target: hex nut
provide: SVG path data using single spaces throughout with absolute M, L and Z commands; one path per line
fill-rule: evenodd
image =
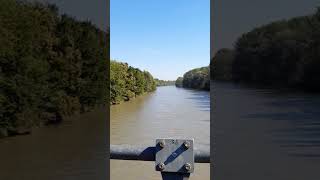
M 187 162 L 184 166 L 187 171 L 190 171 L 192 168 L 191 164 L 188 163 Z
M 163 171 L 165 168 L 165 164 L 163 163 L 159 163 L 158 166 L 159 170 Z
M 162 140 L 160 142 L 159 140 L 159 145 L 162 149 L 163 148 L 165 147 L 165 142 Z
M 190 148 L 190 142 L 186 141 L 183 143 L 183 144 L 186 149 Z

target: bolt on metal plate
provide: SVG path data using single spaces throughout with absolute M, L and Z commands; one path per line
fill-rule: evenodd
M 155 165 L 156 171 L 167 172 L 192 173 L 194 172 L 194 155 L 193 148 L 194 140 L 192 139 L 157 139 L 156 142 L 156 158 Z

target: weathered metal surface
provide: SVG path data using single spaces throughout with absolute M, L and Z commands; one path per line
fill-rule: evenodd
M 151 161 L 154 161 L 155 159 L 155 147 L 136 146 L 130 145 L 110 145 L 110 159 L 130 160 Z
M 182 139 L 157 139 L 156 142 L 156 152 L 155 169 L 158 171 L 165 172 L 188 173 L 192 173 L 194 170 L 194 163 L 193 142 L 193 138 L 192 140 Z
M 165 180 L 188 180 L 190 176 L 190 173 L 182 173 L 166 172 L 161 172 L 162 179 Z
M 110 145 L 110 159 L 129 160 L 150 161 L 155 161 L 156 148 L 152 146 L 152 147 L 141 146 L 133 145 Z M 210 163 L 210 151 L 209 147 L 194 147 L 194 162 L 197 163 Z

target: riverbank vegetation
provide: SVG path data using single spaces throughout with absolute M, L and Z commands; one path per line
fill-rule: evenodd
M 66 15 L 59 15 L 57 6 L 52 5 L 32 3 L 25 1 L 5 0 L 0 2 L 0 87 L 0 136 L 6 136 L 29 132 L 30 127 L 54 123 L 62 121 L 64 116 L 71 115 L 75 113 L 87 111 L 98 105 L 102 105 L 106 103 L 107 97 L 108 61 L 109 33 L 99 29 L 89 21 L 79 21 Z
M 178 77 L 176 81 L 175 82 L 175 86 L 178 87 L 183 87 L 183 77 Z
M 315 91 L 320 91 L 320 86 L 319 82 L 320 76 L 320 7 L 314 15 L 293 18 L 288 20 L 278 21 L 262 26 L 242 35 L 236 42 L 233 50 L 222 50 L 218 52 L 211 62 L 211 68 L 213 69 L 212 78 L 219 80 L 233 80 L 239 82 L 251 83 L 272 86 L 279 86 L 296 88 Z
M 211 73 L 211 79 L 213 79 L 221 81 L 228 81 L 232 80 L 232 68 L 234 60 L 234 52 L 233 50 L 224 48 L 218 51 L 215 56 L 211 61 L 210 65 Z
M 209 67 L 203 67 L 199 68 L 193 69 L 185 73 L 183 77 L 184 78 L 180 77 L 176 80 L 176 86 L 179 87 L 196 89 L 205 90 L 210 90 L 210 75 L 209 77 L 210 72 Z
M 155 81 L 156 81 L 156 85 L 159 86 L 171 86 L 175 85 L 175 81 L 165 80 L 160 80 L 156 78 Z
M 152 75 L 147 71 L 141 71 L 140 69 L 129 66 L 128 64 L 112 60 L 110 63 L 110 104 L 118 104 L 123 101 L 129 101 L 129 100 L 145 93 L 155 91 L 157 83 L 154 79 Z

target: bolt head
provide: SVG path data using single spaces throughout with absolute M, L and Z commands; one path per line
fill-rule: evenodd
M 163 163 L 159 163 L 158 166 L 159 170 L 163 171 L 165 168 L 165 164 Z
M 165 142 L 162 140 L 160 142 L 159 140 L 159 145 L 162 149 L 163 148 L 165 147 Z
M 186 149 L 187 149 L 191 146 L 190 143 L 191 142 L 185 141 L 183 144 Z
M 190 171 L 192 168 L 191 164 L 187 163 L 184 165 L 184 168 L 188 171 Z

